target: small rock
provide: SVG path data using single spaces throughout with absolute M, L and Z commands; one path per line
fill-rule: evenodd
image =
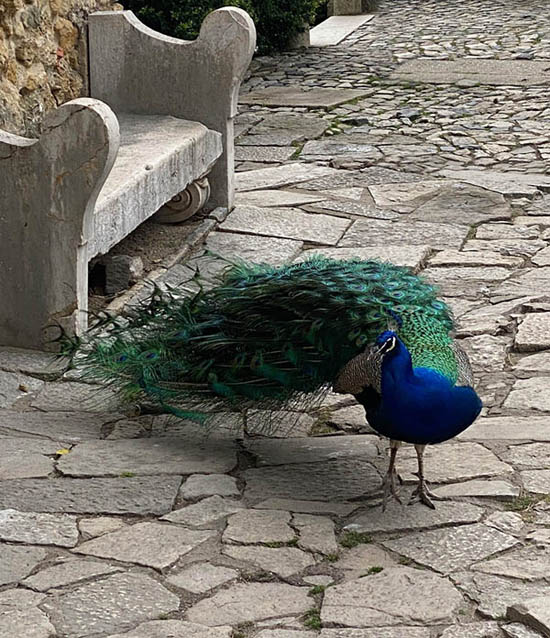
M 105 291 L 107 295 L 115 295 L 129 287 L 143 276 L 144 266 L 142 259 L 138 256 L 120 255 L 114 255 L 102 260 L 105 267 Z

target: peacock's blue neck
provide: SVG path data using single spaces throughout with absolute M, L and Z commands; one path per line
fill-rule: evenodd
M 438 443 L 452 438 L 465 429 L 475 420 L 481 408 L 480 399 L 472 388 L 464 386 L 456 386 L 446 377 L 432 369 L 423 367 L 413 368 L 410 353 L 399 339 L 396 346 L 382 361 L 381 378 L 381 393 L 380 400 L 374 410 L 366 408 L 369 421 L 380 433 L 393 439 L 419 444 Z

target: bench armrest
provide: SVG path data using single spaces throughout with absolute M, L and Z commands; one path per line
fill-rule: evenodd
M 224 153 L 210 175 L 212 187 L 211 204 L 232 207 L 234 174 L 233 119 L 236 113 L 239 88 L 254 52 L 256 38 L 254 23 L 245 11 L 232 7 L 225 7 L 209 14 L 204 21 L 198 38 L 193 41 L 184 41 L 158 33 L 142 24 L 131 11 L 93 13 L 89 18 L 90 91 L 92 96 L 106 102 L 117 112 L 168 115 L 200 122 L 223 135 Z

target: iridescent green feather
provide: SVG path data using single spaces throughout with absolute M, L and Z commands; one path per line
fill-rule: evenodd
M 434 288 L 406 268 L 375 261 L 342 261 L 316 257 L 305 262 L 279 267 L 239 264 L 229 269 L 216 287 L 185 298 L 158 292 L 123 319 L 108 319 L 80 342 L 75 360 L 87 376 L 114 384 L 126 397 L 140 395 L 156 402 L 164 410 L 199 421 L 208 413 L 227 408 L 299 406 L 308 395 L 326 391 L 342 366 L 359 353 L 388 327 L 397 330 L 411 352 L 414 365 L 430 366 L 454 380 L 457 373 L 449 335 L 453 321 L 446 305 L 437 299 Z

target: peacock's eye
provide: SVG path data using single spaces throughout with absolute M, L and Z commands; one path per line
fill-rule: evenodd
M 127 361 L 128 359 L 128 355 L 124 354 L 122 354 L 117 357 L 116 361 L 121 363 Z

